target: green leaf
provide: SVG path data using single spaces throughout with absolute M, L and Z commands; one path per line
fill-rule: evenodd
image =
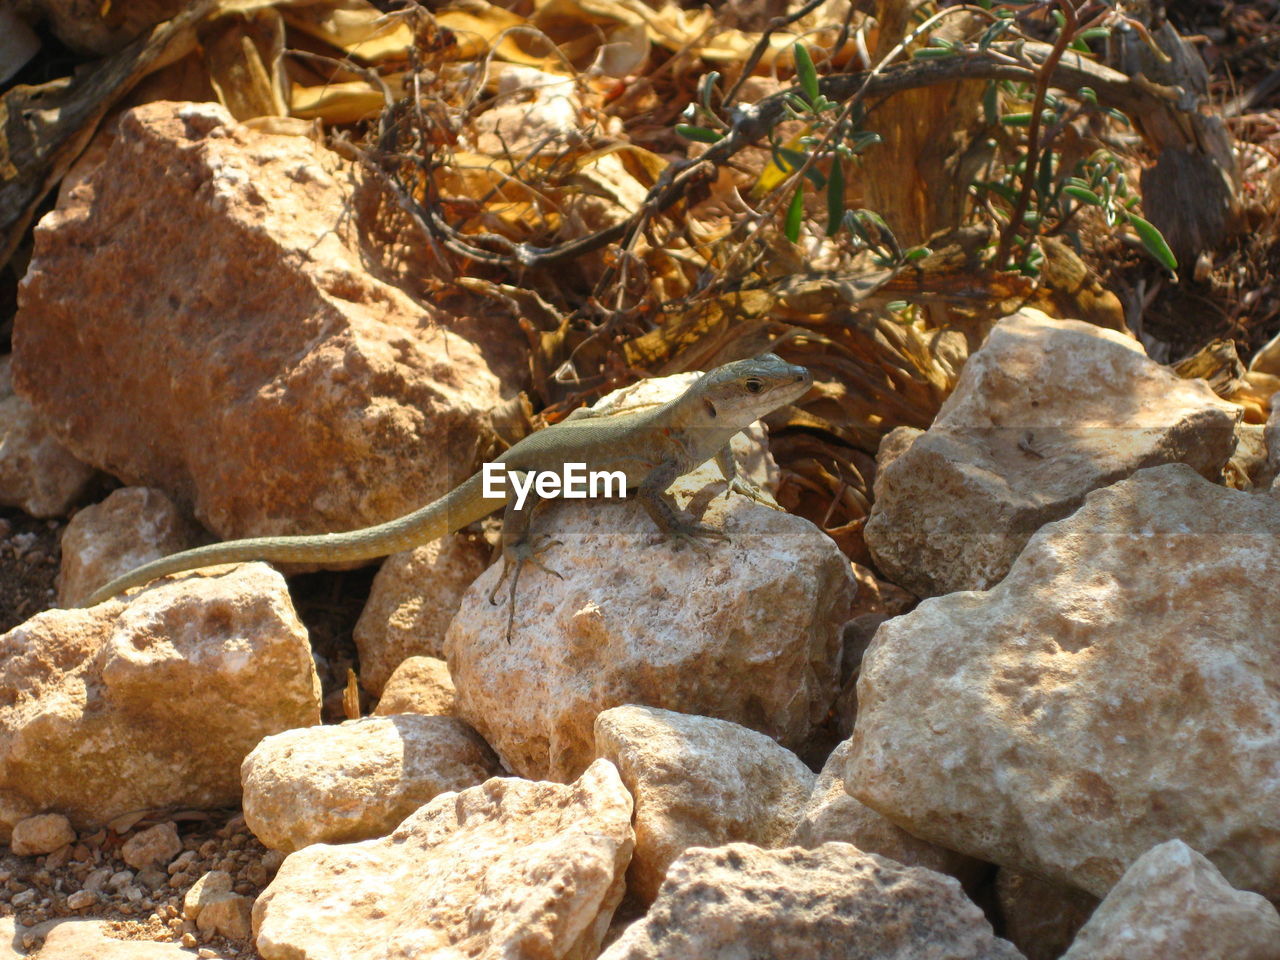
M 932 254 L 932 249 L 926 246 L 921 245 L 910 248 L 903 253 L 903 260 L 907 263 L 911 263 L 925 258 Z
M 827 223 L 826 236 L 833 237 L 839 230 L 842 222 L 845 206 L 845 181 L 842 161 L 838 156 L 833 159 L 829 178 L 827 184 Z
M 998 118 L 998 90 L 995 82 L 989 82 L 983 95 L 982 102 L 984 117 L 984 122 L 989 126 L 995 124 Z
M 798 242 L 803 215 L 803 190 L 801 186 L 797 186 L 786 215 L 784 233 L 788 240 L 793 243 Z
M 1081 86 L 1076 92 L 1077 96 L 1084 101 L 1095 104 L 1097 103 L 1097 96 L 1096 92 L 1092 87 L 1086 86 Z
M 811 106 L 816 108 L 820 96 L 818 79 L 816 69 L 810 56 L 803 44 L 796 42 L 793 47 L 797 75 L 801 86 Z
M 686 124 L 676 124 L 675 129 L 677 134 L 687 139 L 710 144 L 715 143 L 723 139 L 723 134 L 708 128 Z
M 958 55 L 956 50 L 944 47 L 927 47 L 914 50 L 912 53 L 912 59 L 918 60 L 925 59 L 940 59 L 954 57 Z
M 1077 38 L 1086 42 L 1094 40 L 1105 39 L 1111 35 L 1111 27 L 1099 27 L 1087 28 L 1079 33 Z
M 1147 220 L 1135 214 L 1126 211 L 1125 215 L 1137 234 L 1147 252 L 1172 273 L 1176 273 L 1178 264 L 1176 258 L 1158 228 Z
M 849 136 L 848 149 L 855 154 L 869 147 L 883 142 L 883 138 L 880 134 L 870 131 L 859 131 Z
M 1063 193 L 1084 203 L 1094 206 L 1103 206 L 1103 200 L 1086 187 L 1078 186 L 1074 184 L 1069 184 L 1063 187 Z

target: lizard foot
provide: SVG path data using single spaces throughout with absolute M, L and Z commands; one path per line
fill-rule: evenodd
M 667 536 L 674 541 L 674 549 L 678 550 L 688 545 L 702 552 L 709 552 L 711 547 L 703 541 L 712 540 L 730 542 L 729 536 L 721 530 L 694 521 L 684 521 L 674 525 L 667 532 Z
M 753 482 L 736 476 L 728 482 L 725 496 L 726 500 L 734 492 L 740 495 L 773 509 L 785 512 L 768 494 Z
M 540 561 L 539 556 L 552 546 L 562 545 L 562 541 L 542 537 L 532 542 L 523 541 L 503 551 L 503 569 L 499 579 L 489 596 L 489 602 L 493 605 L 497 604 L 497 593 L 510 572 L 511 580 L 508 596 L 508 618 L 505 636 L 509 645 L 513 629 L 515 596 L 520 573 L 525 563 L 530 563 L 547 573 L 563 580 L 563 575 Z

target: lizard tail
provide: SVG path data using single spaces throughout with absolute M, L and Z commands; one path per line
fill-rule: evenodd
M 481 475 L 476 474 L 443 497 L 413 512 L 382 524 L 345 533 L 252 538 L 222 542 L 187 550 L 148 562 L 112 580 L 92 593 L 82 604 L 87 607 L 98 604 L 127 589 L 165 575 L 219 564 L 254 561 L 313 563 L 334 563 L 372 559 L 430 542 L 482 518 L 505 503 L 505 498 L 483 498 Z

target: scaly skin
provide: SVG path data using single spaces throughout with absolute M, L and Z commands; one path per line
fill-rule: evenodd
M 714 457 L 726 472 L 730 489 L 759 499 L 759 491 L 734 475 L 726 447 L 731 437 L 761 417 L 803 395 L 813 381 L 808 371 L 768 353 L 756 358 L 729 363 L 705 374 L 680 396 L 660 406 L 612 415 L 581 413 L 522 439 L 498 459 L 510 470 L 558 470 L 567 462 L 584 462 L 588 471 L 621 470 L 662 532 L 685 542 L 701 538 L 725 539 L 721 532 L 684 518 L 665 491 L 675 479 Z M 264 537 L 223 542 L 184 551 L 142 565 L 99 588 L 85 602 L 88 607 L 161 576 L 213 565 L 247 561 L 330 563 L 372 559 L 427 543 L 472 523 L 507 503 L 507 497 L 484 498 L 480 473 L 476 474 L 440 499 L 396 520 L 349 532 L 308 536 Z M 509 506 L 504 523 L 504 557 L 518 566 L 538 554 L 527 542 L 528 515 L 535 499 L 533 493 L 521 512 Z

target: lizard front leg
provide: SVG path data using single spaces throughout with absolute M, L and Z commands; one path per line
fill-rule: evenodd
M 722 531 L 682 516 L 666 491 L 673 481 L 686 471 L 677 460 L 673 459 L 659 464 L 648 473 L 637 488 L 637 493 L 643 506 L 663 534 L 676 540 L 679 547 L 687 543 L 703 548 L 698 539 L 712 539 L 728 541 L 730 537 Z
M 716 453 L 715 461 L 728 483 L 725 496 L 726 500 L 734 492 L 776 510 L 783 510 L 766 492 L 751 480 L 738 474 L 730 446 L 727 444 Z
M 560 545 L 561 541 L 553 540 L 548 537 L 534 538 L 530 537 L 533 511 L 541 501 L 530 493 L 528 500 L 522 508 L 516 508 L 514 496 L 509 499 L 504 514 L 502 532 L 502 549 L 503 569 L 489 596 L 490 604 L 497 604 L 497 592 L 510 574 L 511 580 L 508 595 L 508 617 L 505 638 L 510 644 L 513 627 L 515 599 L 519 577 L 525 563 L 532 563 L 540 569 L 561 579 L 563 575 L 539 561 L 540 555 L 552 546 Z

